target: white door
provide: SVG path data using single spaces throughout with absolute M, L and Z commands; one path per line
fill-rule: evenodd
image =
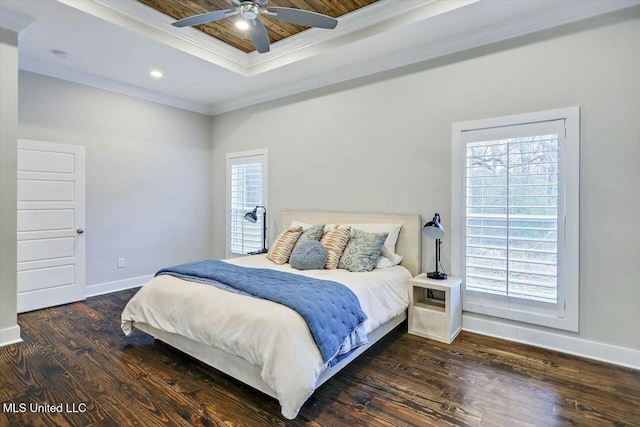
M 17 254 L 18 258 L 17 299 L 18 313 L 68 303 L 85 299 L 85 149 L 81 146 L 18 139 L 18 171 Z

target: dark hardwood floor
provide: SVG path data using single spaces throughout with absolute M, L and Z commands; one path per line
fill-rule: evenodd
M 326 426 L 416 426 L 435 425 L 490 426 L 571 426 L 640 425 L 640 372 L 468 333 L 462 333 L 451 346 L 406 334 L 406 324 L 397 329 L 317 390 L 304 406 L 296 420 L 288 421 L 281 417 L 278 403 L 273 399 L 238 382 L 139 332 L 127 339 L 120 330 L 120 312 L 135 291 L 123 291 L 77 303 L 19 315 L 24 343 L 0 348 L 0 426 L 120 426 L 129 425 L 222 426 L 303 425 Z M 71 412 L 30 412 L 29 404 L 48 404 L 55 406 L 62 404 Z M 20 412 L 20 404 L 25 404 L 26 412 Z

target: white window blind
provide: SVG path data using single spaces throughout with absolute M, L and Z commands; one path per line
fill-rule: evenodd
M 235 153 L 227 155 L 228 189 L 228 228 L 228 251 L 230 255 L 237 254 L 245 254 L 262 248 L 262 237 L 263 223 L 262 208 L 257 211 L 258 222 L 252 223 L 244 219 L 244 215 L 256 207 L 265 205 L 266 181 L 266 151 L 255 152 Z
M 579 224 L 578 181 L 579 173 L 578 128 L 578 108 L 572 108 L 454 124 L 453 196 L 452 201 L 453 223 L 459 225 L 452 243 L 452 272 L 463 279 L 463 310 L 568 330 L 577 330 L 578 308 L 578 242 Z
M 462 137 L 466 151 L 465 274 L 467 291 L 481 292 L 556 304 L 558 300 L 558 268 L 560 263 L 558 234 L 562 232 L 561 215 L 563 210 L 559 168 L 560 140 L 564 140 L 564 120 L 502 127 L 494 129 L 464 131 Z

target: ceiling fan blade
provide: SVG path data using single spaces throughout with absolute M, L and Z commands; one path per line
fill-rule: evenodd
M 183 28 L 181 27 L 192 26 L 202 24 L 215 21 L 231 16 L 236 15 L 238 12 L 231 9 L 224 10 L 216 11 L 204 13 L 186 18 L 176 21 L 172 23 L 173 26 Z
M 265 53 L 270 51 L 270 47 L 268 35 L 266 30 L 263 24 L 259 18 L 249 21 L 249 29 L 251 38 L 254 45 L 259 53 Z
M 306 11 L 298 9 L 282 7 L 269 7 L 266 11 L 271 12 L 267 16 L 280 20 L 304 26 L 330 29 L 334 29 L 338 25 L 338 20 L 329 16 L 314 12 Z M 275 12 L 275 16 L 271 14 Z

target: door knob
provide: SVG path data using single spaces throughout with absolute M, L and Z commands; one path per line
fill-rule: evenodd
M 77 234 L 82 234 L 84 233 L 84 229 L 80 228 L 79 228 L 76 230 Z

